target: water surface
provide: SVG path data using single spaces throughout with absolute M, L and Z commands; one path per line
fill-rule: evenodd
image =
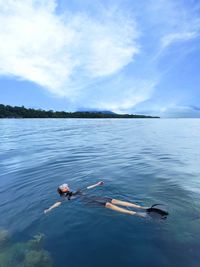
M 0 125 L 0 227 L 7 229 L 11 234 L 11 243 L 24 242 L 37 233 L 44 233 L 46 237 L 44 246 L 53 259 L 55 267 L 78 267 L 83 266 L 92 267 L 113 266 L 117 267 L 126 266 L 148 267 L 165 266 L 198 267 L 200 260 L 200 167 L 200 121 L 196 119 L 92 119 L 86 120 L 82 119 L 2 119 Z M 59 184 L 66 182 L 74 189 L 92 184 L 102 179 L 106 185 L 89 192 L 98 196 L 106 196 L 134 202 L 147 206 L 156 203 L 165 203 L 171 215 L 165 221 L 144 219 L 117 213 L 99 206 L 87 205 L 80 201 L 66 201 L 62 206 L 45 216 L 42 211 L 59 199 L 56 189 Z

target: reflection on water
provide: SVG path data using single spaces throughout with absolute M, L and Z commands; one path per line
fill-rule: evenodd
M 0 227 L 5 230 L 0 230 L 0 267 L 14 266 L 39 267 L 52 265 L 52 257 L 55 267 L 65 267 L 68 263 L 71 267 L 84 266 L 90 267 L 97 266 L 131 266 L 146 267 L 165 266 L 198 267 L 200 260 L 200 241 L 198 237 L 200 230 L 200 143 L 199 139 L 200 123 L 199 119 L 131 120 L 33 120 L 0 120 Z M 59 199 L 55 190 L 59 184 L 66 182 L 74 189 L 89 185 L 100 180 L 104 180 L 106 186 L 92 190 L 89 194 L 110 197 L 150 206 L 155 203 L 161 203 L 166 205 L 171 215 L 165 220 L 143 219 L 116 213 L 110 210 L 87 204 L 79 200 L 66 202 L 51 213 L 44 215 L 42 211 Z M 39 235 L 33 238 L 38 233 L 45 233 L 45 240 Z

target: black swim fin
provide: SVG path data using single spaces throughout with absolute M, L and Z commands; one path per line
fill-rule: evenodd
M 155 208 L 156 206 L 163 205 L 161 204 L 155 204 L 153 205 L 149 208 L 146 209 L 147 212 L 155 212 L 161 215 L 162 216 L 166 216 L 170 214 L 166 211 L 159 208 Z
M 154 204 L 150 207 L 152 208 L 159 205 L 164 205 L 162 204 Z

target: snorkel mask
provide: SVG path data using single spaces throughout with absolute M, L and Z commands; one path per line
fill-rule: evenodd
M 65 183 L 61 185 L 57 188 L 57 192 L 61 195 L 59 196 L 62 196 L 69 193 L 70 190 L 68 184 L 65 184 Z
M 68 184 L 65 183 L 61 185 L 58 187 L 61 191 L 62 190 L 66 188 L 66 187 L 69 188 Z

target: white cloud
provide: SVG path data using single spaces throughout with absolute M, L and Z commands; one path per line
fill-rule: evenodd
M 134 77 L 125 77 L 120 75 L 120 77 L 116 78 L 116 81 L 111 83 L 113 87 L 102 94 L 101 94 L 101 90 L 99 94 L 101 98 L 93 99 L 89 101 L 89 105 L 94 108 L 94 107 L 98 105 L 99 109 L 104 110 L 111 110 L 117 113 L 122 113 L 126 112 L 139 103 L 143 102 L 148 99 L 151 95 L 155 86 L 156 86 L 157 82 L 157 81 L 134 79 Z M 108 88 L 110 84 L 108 83 Z
M 180 0 L 161 0 L 153 1 L 155 0 L 150 0 L 150 3 L 148 7 L 149 20 L 149 24 L 154 27 L 153 36 L 155 35 L 156 39 L 155 48 L 157 42 L 157 51 L 154 56 L 153 59 L 159 60 L 160 58 L 167 49 L 170 49 L 173 44 L 181 45 L 183 43 L 194 39 L 199 37 L 200 31 L 200 22 L 198 8 L 198 4 L 194 3 L 184 2 Z
M 121 112 L 128 110 L 151 97 L 163 75 L 163 70 L 160 69 L 162 57 L 168 49 L 173 48 L 172 44 L 184 42 L 199 37 L 200 21 L 194 10 L 178 0 L 154 0 L 130 1 L 130 11 L 124 1 L 111 1 L 104 6 L 100 4 L 101 1 L 91 1 L 91 6 L 98 2 L 99 6 L 94 10 L 99 14 L 92 15 L 91 10 L 82 9 L 82 12 L 66 10 L 60 10 L 56 14 L 57 0 L 0 0 L 0 75 L 12 76 L 16 79 L 28 80 L 40 85 L 45 89 L 57 96 L 66 97 L 74 108 L 84 107 L 106 109 Z M 164 67 L 174 65 L 169 56 L 164 58 Z M 66 5 L 71 1 L 66 1 Z
M 172 44 L 178 42 L 188 41 L 193 39 L 197 37 L 198 36 L 197 32 L 193 31 L 195 32 L 184 32 L 170 33 L 163 37 L 162 37 L 161 41 L 161 45 L 162 49 L 164 49 L 171 45 Z
M 56 1 L 50 0 L 10 0 L 6 1 L 0 0 L 0 75 L 10 75 L 37 83 L 57 95 L 64 96 L 75 100 L 79 91 L 100 78 L 107 77 L 116 73 L 132 61 L 134 56 L 139 52 L 137 41 L 138 37 L 138 32 L 134 21 L 118 10 L 113 13 L 112 10 L 102 11 L 101 19 L 96 19 L 85 14 L 81 13 L 73 13 L 67 12 L 60 15 L 56 14 Z
M 200 108 L 198 108 L 194 106 L 183 106 L 174 105 L 167 107 L 163 110 L 161 110 L 160 115 L 163 117 L 168 117 L 185 118 L 200 118 Z

